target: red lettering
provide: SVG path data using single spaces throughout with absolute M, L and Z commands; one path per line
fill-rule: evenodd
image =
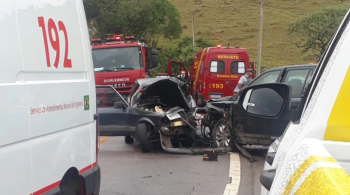
M 58 68 L 59 59 L 60 55 L 60 47 L 58 31 L 56 26 L 53 20 L 50 18 L 48 21 L 48 30 L 50 41 L 52 47 L 56 52 L 56 56 L 54 64 L 55 67 Z M 52 29 L 54 32 L 55 36 L 55 40 L 53 40 L 52 33 Z
M 48 21 L 48 32 L 51 46 L 56 52 L 56 57 L 54 63 L 55 68 L 57 69 L 59 64 L 60 54 L 60 48 L 59 31 L 62 31 L 64 35 L 65 41 L 65 50 L 63 66 L 65 68 L 72 68 L 72 64 L 71 59 L 68 58 L 68 50 L 69 46 L 68 41 L 68 36 L 66 28 L 63 22 L 61 21 L 58 22 L 58 30 L 54 21 L 50 18 Z M 39 25 L 42 29 L 43 36 L 45 48 L 47 67 L 51 67 L 50 62 L 50 58 L 47 39 L 45 22 L 43 17 L 38 17 L 38 21 Z M 53 31 L 55 39 L 53 38 L 52 31 Z
M 44 19 L 43 17 L 38 17 L 39 28 L 40 26 L 42 29 L 42 30 L 44 41 L 45 50 L 47 63 L 47 67 L 50 67 L 50 58 L 49 53 L 47 40 L 46 29 Z
M 59 30 L 62 31 L 63 31 L 65 38 L 65 51 L 64 64 L 64 68 L 72 68 L 72 66 L 71 59 L 68 59 L 68 38 L 66 29 L 64 23 L 61 21 L 58 22 Z

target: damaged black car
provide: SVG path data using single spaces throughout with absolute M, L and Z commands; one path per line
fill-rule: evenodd
M 293 118 L 293 111 L 297 110 L 298 106 L 306 88 L 309 84 L 317 64 L 308 64 L 306 65 L 298 65 L 282 67 L 270 69 L 264 72 L 248 84 L 235 95 L 213 100 L 209 100 L 204 108 L 202 109 L 205 114 L 202 120 L 202 124 L 207 128 L 211 128 L 211 131 L 215 132 L 214 136 L 222 131 L 227 135 L 229 135 L 229 139 L 227 139 L 222 143 L 224 147 L 230 147 L 232 151 L 241 151 L 244 155 L 248 152 L 242 147 L 257 146 L 261 147 L 268 146 L 276 139 L 283 134 L 284 129 Z M 266 86 L 273 84 L 284 84 L 291 87 L 290 95 L 291 101 L 290 105 L 281 105 L 282 100 L 281 96 L 275 94 L 275 92 L 267 87 L 263 90 L 257 86 Z M 279 116 L 278 111 L 285 107 L 292 111 L 287 114 L 289 115 Z M 222 136 L 216 139 L 218 147 Z M 265 116 L 261 118 L 261 112 Z M 278 117 L 278 120 L 274 120 Z
M 99 117 L 99 136 L 125 136 L 125 142 L 131 144 L 135 139 L 138 141 L 143 152 L 150 152 L 155 146 L 160 145 L 165 151 L 173 153 L 184 153 L 188 154 L 201 153 L 204 149 L 213 147 L 213 140 L 198 130 L 198 126 L 196 114 L 196 108 L 193 100 L 189 93 L 187 84 L 174 77 L 162 78 L 151 78 L 139 79 L 126 102 L 112 86 L 96 86 L 97 100 L 97 110 Z M 223 148 L 217 148 L 217 151 L 223 151 Z

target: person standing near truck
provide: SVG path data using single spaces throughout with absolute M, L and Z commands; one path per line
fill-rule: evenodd
M 234 93 L 236 93 L 241 89 L 248 83 L 252 80 L 252 78 L 253 70 L 251 69 L 249 69 L 247 70 L 245 75 L 241 76 L 235 89 L 234 88 Z

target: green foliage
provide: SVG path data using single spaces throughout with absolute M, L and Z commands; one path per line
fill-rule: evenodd
M 158 58 L 159 66 L 151 71 L 151 76 L 156 76 L 158 72 L 159 73 L 166 73 L 167 71 L 168 60 L 174 60 L 181 61 L 185 66 L 188 71 L 189 67 L 193 62 L 194 57 L 197 52 L 203 48 L 213 46 L 213 44 L 205 39 L 201 38 L 196 39 L 196 45 L 197 46 L 193 47 L 192 37 L 184 37 L 177 45 L 175 48 L 165 48 L 164 52 L 159 52 L 158 54 Z
M 103 35 L 112 33 L 128 35 L 133 35 L 137 38 L 144 37 L 149 44 L 149 45 L 156 46 L 158 38 L 161 36 L 168 39 L 179 38 L 182 32 L 179 13 L 173 4 L 167 0 L 84 0 L 84 6 L 87 14 L 87 19 L 90 25 L 90 29 L 96 29 L 97 36 L 103 37 Z
M 288 34 L 291 38 L 291 42 L 298 47 L 303 48 L 302 53 L 306 53 L 310 51 L 314 52 L 318 59 L 326 49 L 330 40 L 337 29 L 348 9 L 348 7 L 342 7 L 333 7 L 327 8 L 308 16 L 301 19 L 290 25 L 288 30 Z

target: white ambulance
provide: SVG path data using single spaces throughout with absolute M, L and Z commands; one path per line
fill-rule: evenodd
M 308 140 L 316 139 L 330 156 L 335 159 L 338 165 L 350 175 L 350 106 L 350 57 L 349 53 L 350 49 L 350 16 L 348 12 L 341 23 L 338 29 L 321 59 L 309 86 L 306 90 L 300 104 L 298 111 L 294 113 L 289 110 L 290 101 L 288 91 L 286 86 L 269 86 L 256 86 L 251 88 L 251 94 L 247 92 L 243 105 L 247 105 L 247 112 L 249 112 L 250 106 L 259 102 L 250 102 L 249 97 L 257 90 L 266 90 L 266 88 L 276 88 L 273 93 L 278 92 L 271 101 L 278 99 L 277 107 L 270 112 L 266 111 L 260 111 L 261 117 L 268 117 L 272 120 L 278 120 L 283 117 L 295 116 L 287 127 L 283 135 L 271 145 L 265 159 L 264 170 L 260 177 L 262 195 L 271 194 L 298 194 L 299 187 L 302 186 L 307 176 L 320 165 L 331 168 L 336 168 L 336 165 L 327 161 L 326 158 L 318 157 L 320 163 L 313 164 L 306 160 L 315 156 L 307 156 L 311 154 L 308 148 L 302 148 L 302 143 Z M 320 183 L 315 186 L 307 186 L 311 188 L 316 188 L 325 184 Z M 339 192 L 333 191 L 332 194 L 342 194 Z M 319 194 L 316 189 L 313 194 Z M 300 173 L 296 170 L 304 170 Z M 324 177 L 330 177 L 330 175 L 324 175 Z M 252 108 L 250 112 L 256 111 Z M 344 194 L 350 194 L 349 191 Z M 253 105 L 257 107 L 260 105 Z
M 0 194 L 6 195 L 73 194 L 99 194 L 100 178 L 100 169 L 97 163 L 98 139 L 97 125 L 95 84 L 88 30 L 83 4 L 82 0 L 0 0 L 0 36 L 2 40 L 0 47 L 0 112 L 0 168 L 1 182 Z

